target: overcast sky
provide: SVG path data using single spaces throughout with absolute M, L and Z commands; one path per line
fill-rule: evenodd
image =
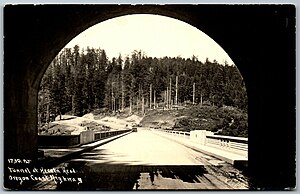
M 82 48 L 82 47 L 86 48 L 87 46 L 95 48 L 100 48 L 105 50 L 109 58 L 118 57 L 120 53 L 124 57 L 131 54 L 134 50 L 141 50 L 145 52 L 146 56 L 153 57 L 165 57 L 163 56 L 175 57 L 180 56 L 184 58 L 191 58 L 194 54 L 199 60 L 203 61 L 207 58 L 212 61 L 215 59 L 220 63 L 224 63 L 225 59 L 229 64 L 233 64 L 233 62 L 224 50 L 211 38 L 196 28 L 182 21 L 168 17 L 156 15 L 144 14 L 131 15 L 123 16 L 107 20 L 91 27 L 77 36 L 70 42 L 65 47 L 70 48 L 77 44 Z

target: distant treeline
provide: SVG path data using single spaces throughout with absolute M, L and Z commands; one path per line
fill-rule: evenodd
M 173 58 L 170 57 L 158 58 L 147 57 L 142 51 L 133 51 L 131 55 L 124 58 L 120 56 L 109 61 L 104 49 L 96 49 L 92 48 L 80 49 L 78 45 L 73 48 L 67 48 L 62 51 L 54 59 L 45 73 L 40 85 L 38 100 L 39 123 L 45 123 L 52 120 L 58 115 L 67 113 L 80 116 L 96 109 L 104 108 L 108 111 L 117 111 L 128 108 L 132 111 L 144 111 L 146 107 L 153 106 L 171 106 L 175 104 L 188 103 L 204 103 L 221 107 L 223 105 L 236 107 L 246 112 L 247 110 L 247 98 L 245 86 L 242 78 L 236 66 L 226 64 L 220 64 L 216 61 L 211 62 L 207 60 L 203 63 L 194 56 L 187 59 L 179 57 Z

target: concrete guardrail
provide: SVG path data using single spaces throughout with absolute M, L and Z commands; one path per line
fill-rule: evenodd
M 230 152 L 247 157 L 248 153 L 248 138 L 238 137 L 228 136 L 214 135 L 213 132 L 204 130 L 198 130 L 187 132 L 168 130 L 159 129 L 159 132 L 160 131 L 171 134 L 171 135 L 181 137 L 185 139 L 189 139 L 189 141 L 203 145 L 211 147 L 219 148 L 218 149 Z
M 126 130 L 111 131 L 99 132 L 95 132 L 91 130 L 83 131 L 79 133 L 81 134 L 75 135 L 38 135 L 38 146 L 41 147 L 72 147 L 80 145 L 89 143 L 107 138 L 122 134 L 131 131 L 131 129 L 124 129 Z

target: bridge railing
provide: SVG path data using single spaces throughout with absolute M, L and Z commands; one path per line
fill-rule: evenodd
M 113 131 L 95 132 L 91 130 L 83 131 L 78 134 L 68 135 L 38 135 L 38 141 L 39 147 L 43 147 L 46 148 L 50 147 L 54 148 L 67 147 L 71 147 L 89 143 L 103 139 L 111 137 L 125 133 L 131 131 L 130 129 L 125 129 L 123 130 Z
M 159 129 L 159 131 L 188 140 L 194 143 L 211 147 L 218 148 L 218 149 L 230 152 L 241 155 L 246 156 L 248 155 L 248 138 L 238 137 L 228 136 L 214 135 L 213 132 L 204 130 L 197 130 L 188 132 L 169 130 Z
M 159 131 L 171 134 L 171 135 L 179 137 L 184 137 L 182 138 L 189 139 L 190 137 L 190 132 L 186 132 L 180 131 L 169 130 L 159 129 Z
M 114 136 L 118 135 L 131 131 L 131 129 L 125 129 L 123 130 L 112 131 L 102 132 L 95 132 L 94 135 L 94 140 L 98 140 Z
M 247 156 L 248 152 L 248 138 L 236 137 L 227 136 L 215 135 L 210 135 L 206 136 L 206 145 L 209 146 L 214 147 L 231 152 Z

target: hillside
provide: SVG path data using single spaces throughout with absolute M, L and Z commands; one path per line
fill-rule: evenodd
M 182 107 L 178 110 L 162 110 L 164 109 L 147 110 L 145 116 L 143 117 L 133 113 L 132 115 L 123 113 L 119 114 L 100 114 L 94 111 L 81 117 L 75 116 L 63 115 L 60 121 L 58 116 L 54 121 L 49 123 L 49 129 L 47 129 L 46 125 L 39 129 L 39 134 L 56 135 L 78 134 L 82 131 L 87 130 L 102 131 L 117 130 L 129 128 L 134 124 L 140 124 L 144 127 L 168 129 L 184 131 L 199 130 L 207 130 L 215 132 L 216 134 L 223 135 L 244 137 L 248 137 L 248 128 L 247 113 L 233 107 L 199 106 L 190 106 Z
M 247 137 L 248 135 L 248 118 L 246 113 L 236 108 L 223 106 L 224 107 L 208 106 L 192 106 L 177 110 L 152 110 L 148 112 L 141 122 L 141 125 L 156 128 L 160 128 L 185 131 L 198 130 L 207 130 L 215 132 L 220 135 Z
M 86 130 L 101 131 L 119 130 L 123 129 L 128 128 L 135 123 L 139 123 L 142 118 L 136 115 L 126 116 L 112 116 L 94 115 L 93 113 L 89 113 L 81 117 L 66 115 L 62 115 L 61 121 L 58 116 L 54 121 L 49 123 L 49 130 L 46 125 L 45 125 L 39 129 L 39 134 L 44 135 L 65 135 L 78 134 L 82 131 Z

